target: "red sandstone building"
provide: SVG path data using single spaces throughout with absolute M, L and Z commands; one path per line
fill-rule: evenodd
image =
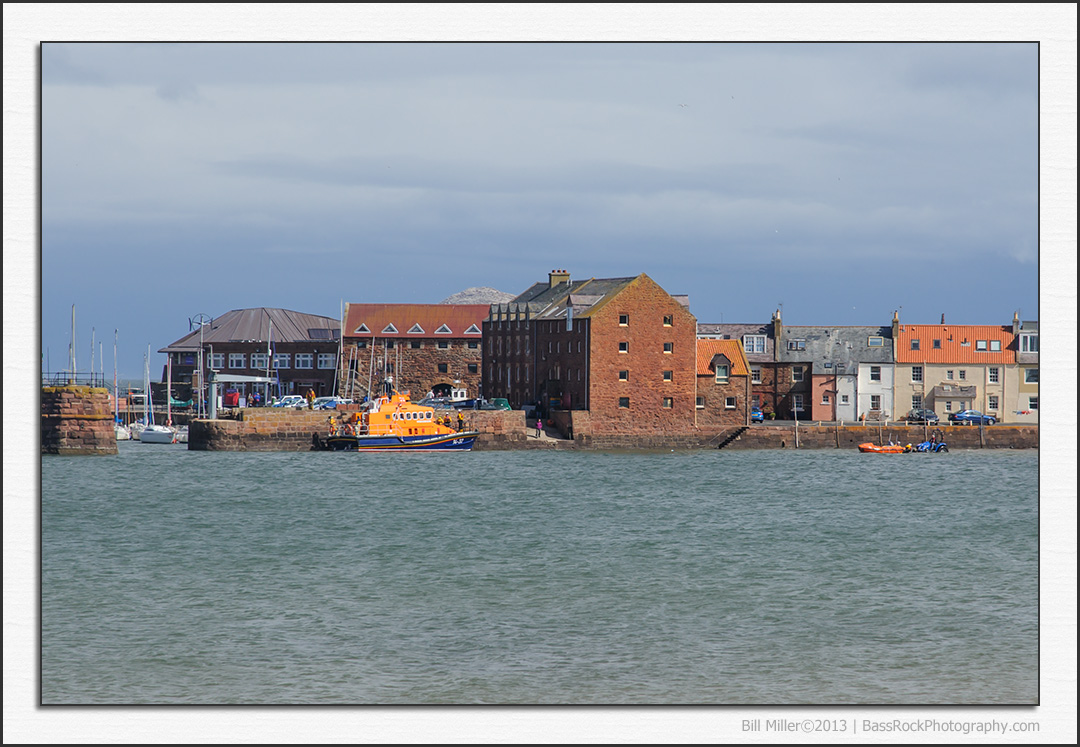
M 700 428 L 735 426 L 749 424 L 749 405 L 752 396 L 751 392 L 750 369 L 740 341 L 728 339 L 699 339 L 697 343 L 697 394 L 696 401 L 697 417 L 696 424 Z
M 649 434 L 687 433 L 693 429 L 696 415 L 696 320 L 688 310 L 686 298 L 672 296 L 645 274 L 632 277 L 573 281 L 566 270 L 550 272 L 547 283 L 537 283 L 508 303 L 492 305 L 484 324 L 483 391 L 487 397 L 506 397 L 515 409 L 534 404 L 545 415 L 553 410 L 587 411 L 592 433 Z
M 409 391 L 413 400 L 417 400 L 429 393 L 439 396 L 450 396 L 451 392 L 463 390 L 466 398 L 479 396 L 480 379 L 482 324 L 489 311 L 488 304 L 351 304 L 346 304 L 342 356 L 343 396 L 359 400 L 371 390 L 378 392 L 386 376 L 393 376 L 394 386 L 400 391 Z

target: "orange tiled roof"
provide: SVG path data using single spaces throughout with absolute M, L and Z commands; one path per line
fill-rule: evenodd
M 911 324 L 901 324 L 897 335 L 896 363 L 953 363 L 962 364 L 997 363 L 1005 364 L 1015 363 L 1014 335 L 1011 326 L 991 325 Z M 999 341 L 1001 350 L 991 351 L 991 341 Z M 978 350 L 977 341 L 986 341 L 986 350 Z M 913 340 L 919 340 L 919 348 L 912 351 L 911 346 Z M 935 347 L 935 341 L 940 341 L 940 347 Z
M 360 337 L 441 338 L 466 336 L 466 331 L 475 326 L 475 330 L 467 334 L 479 339 L 481 326 L 490 309 L 490 304 L 355 304 L 349 303 L 346 312 L 345 337 Z M 450 331 L 436 332 L 445 327 Z M 387 331 L 390 326 L 397 332 Z
M 718 354 L 726 355 L 731 364 L 730 376 L 750 375 L 749 367 L 740 340 L 703 339 L 697 339 L 697 345 L 696 369 L 698 375 L 713 375 L 715 372 L 712 365 L 713 357 Z

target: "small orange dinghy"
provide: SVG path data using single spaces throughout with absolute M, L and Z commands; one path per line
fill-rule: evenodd
M 858 449 L 864 453 L 904 453 L 912 451 L 911 445 L 890 444 L 886 445 L 878 445 L 869 442 L 858 445 Z

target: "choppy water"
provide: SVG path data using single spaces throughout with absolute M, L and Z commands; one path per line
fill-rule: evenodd
M 667 704 L 1034 703 L 1038 697 L 1038 454 L 1034 451 L 954 451 L 948 454 L 865 455 L 850 451 L 683 452 L 666 454 L 506 452 L 453 454 L 219 453 L 131 442 L 116 457 L 42 458 L 42 702 L 46 704 L 465 704 Z

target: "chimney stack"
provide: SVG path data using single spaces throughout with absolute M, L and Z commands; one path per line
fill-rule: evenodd
M 549 272 L 549 287 L 553 288 L 561 283 L 568 283 L 570 279 L 570 272 L 560 269 Z

